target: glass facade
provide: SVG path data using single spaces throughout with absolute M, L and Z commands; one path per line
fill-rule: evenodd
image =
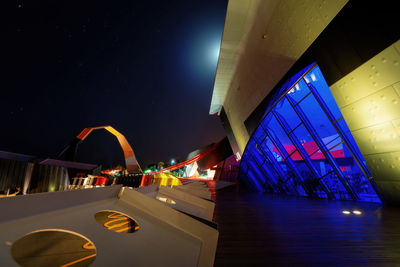
M 244 152 L 240 167 L 240 177 L 249 187 L 257 191 L 323 198 L 376 202 L 381 202 L 380 198 L 371 174 L 361 154 L 318 66 L 314 63 L 301 71 L 291 78 L 277 91 L 272 96 L 266 111 L 260 123 L 250 139 Z

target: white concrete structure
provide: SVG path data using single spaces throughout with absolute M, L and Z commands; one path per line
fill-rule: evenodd
M 1 239 L 0 256 L 2 266 L 17 266 L 10 253 L 10 246 L 21 237 L 31 232 L 44 229 L 59 229 L 73 232 L 82 235 L 94 243 L 96 250 L 96 258 L 91 266 L 213 266 L 219 231 L 162 203 L 135 190 L 128 190 L 118 185 L 108 187 L 26 195 L 0 199 L 0 207 L 2 214 L 0 221 L 0 235 Z M 94 217 L 97 212 L 107 210 L 119 212 L 133 218 L 138 224 L 141 229 L 132 233 L 118 233 L 108 230 L 97 222 Z

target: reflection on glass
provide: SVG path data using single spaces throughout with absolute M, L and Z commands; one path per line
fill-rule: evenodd
M 274 110 L 276 111 L 277 115 L 279 115 L 285 118 L 285 119 L 288 124 L 288 128 L 290 131 L 296 128 L 301 122 L 300 118 L 298 117 L 293 108 L 290 104 L 286 98 L 283 98 L 276 106 Z
M 263 141 L 266 135 L 265 132 L 262 127 L 260 127 L 255 131 L 254 136 L 255 141 L 259 144 Z
M 252 187 L 260 191 L 270 191 L 302 196 L 311 195 L 327 199 L 327 192 L 330 198 L 349 200 L 351 199 L 372 202 L 381 202 L 370 182 L 371 174 L 355 142 L 320 70 L 317 65 L 313 64 L 289 79 L 280 89 L 276 90 L 271 97 L 264 115 L 258 127 L 250 139 L 244 153 L 240 167 L 241 173 Z

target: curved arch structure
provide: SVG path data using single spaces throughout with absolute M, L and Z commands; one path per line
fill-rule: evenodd
M 138 172 L 143 173 L 137 161 L 133 150 L 125 137 L 111 126 L 99 126 L 95 127 L 89 127 L 84 129 L 78 134 L 74 140 L 58 157 L 63 157 L 67 160 L 74 161 L 77 151 L 78 146 L 81 142 L 87 138 L 90 133 L 94 130 L 101 129 L 105 129 L 116 137 L 124 153 L 125 161 L 127 170 L 131 173 Z

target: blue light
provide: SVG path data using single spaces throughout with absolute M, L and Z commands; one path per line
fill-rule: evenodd
M 335 199 L 354 200 L 372 202 L 382 202 L 371 184 L 374 183 L 369 170 L 348 128 L 324 78 L 320 69 L 316 64 L 312 64 L 295 75 L 291 78 L 271 96 L 267 109 L 258 127 L 250 139 L 243 155 L 240 167 L 240 173 L 245 176 L 252 188 L 261 191 L 279 192 L 293 195 Z

